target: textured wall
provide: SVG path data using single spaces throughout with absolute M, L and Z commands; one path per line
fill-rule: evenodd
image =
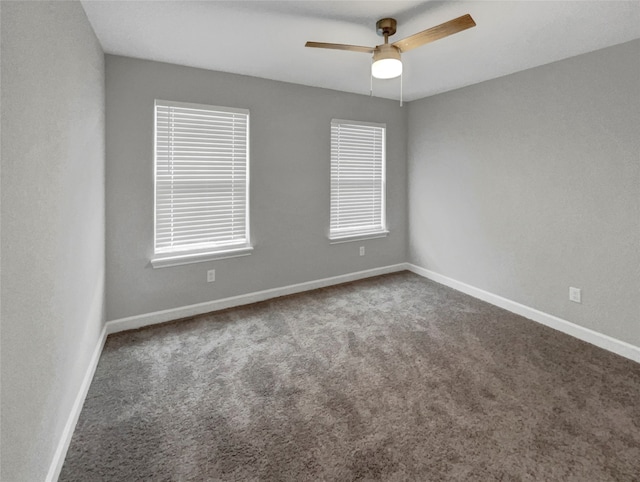
M 288 285 L 401 262 L 406 258 L 406 110 L 394 101 L 243 76 L 115 56 L 106 56 L 107 206 L 107 319 L 111 320 Z M 155 98 L 250 109 L 251 234 L 255 249 L 250 256 L 153 270 L 149 262 L 153 249 L 153 105 Z M 332 245 L 328 242 L 329 205 L 330 122 L 334 118 L 387 123 L 387 216 L 390 233 L 386 238 Z M 216 268 L 216 282 L 206 283 L 206 270 Z M 366 245 L 366 256 L 358 257 L 358 248 Z
M 2 261 L 1 273 L 2 465 L 0 479 L 4 481 L 43 481 L 103 326 L 104 314 L 104 56 L 79 2 L 1 2 L 1 91 L 2 119 L 1 239 Z
M 630 343 L 640 347 L 640 41 L 637 40 L 411 103 L 408 116 L 409 237 L 409 258 L 412 263 Z M 582 287 L 583 304 L 568 301 L 568 286 Z

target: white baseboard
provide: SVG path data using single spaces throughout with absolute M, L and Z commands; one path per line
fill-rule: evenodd
M 73 405 L 57 447 L 47 475 L 45 481 L 48 482 L 56 482 L 60 474 L 78 420 L 94 375 L 103 348 L 107 337 L 106 326 L 103 328 L 90 360 L 81 385 Z
M 108 321 L 106 325 L 107 334 L 119 332 L 193 316 L 262 301 L 278 297 L 357 280 L 394 272 L 402 271 L 407 269 L 406 263 L 392 265 L 306 282 L 222 299 L 175 308 L 124 318 Z
M 537 322 L 624 357 L 640 363 L 640 348 L 625 342 L 538 310 L 483 290 L 437 273 L 415 265 L 407 263 L 405 268 L 414 273 L 489 303 Z

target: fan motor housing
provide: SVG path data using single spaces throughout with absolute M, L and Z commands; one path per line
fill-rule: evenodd
M 400 50 L 393 45 L 389 44 L 384 44 L 376 47 L 373 54 L 373 61 L 376 62 L 377 60 L 388 59 L 395 59 L 400 60 L 401 58 Z
M 392 18 L 384 18 L 376 21 L 376 31 L 379 36 L 391 36 L 396 33 L 397 21 Z

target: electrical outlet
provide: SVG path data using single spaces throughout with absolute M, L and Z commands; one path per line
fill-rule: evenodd
M 577 303 L 581 303 L 581 289 L 573 287 L 569 287 L 569 300 Z
M 360 256 L 364 256 L 365 254 L 365 247 L 363 246 L 362 245 L 359 249 L 359 254 Z
M 207 282 L 214 282 L 215 280 L 215 269 L 212 269 L 207 271 Z

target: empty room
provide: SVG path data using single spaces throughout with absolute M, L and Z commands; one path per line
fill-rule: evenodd
M 640 1 L 4 1 L 0 3 L 0 369 L 0 478 L 3 482 L 108 481 L 456 481 L 461 480 L 640 481 Z

